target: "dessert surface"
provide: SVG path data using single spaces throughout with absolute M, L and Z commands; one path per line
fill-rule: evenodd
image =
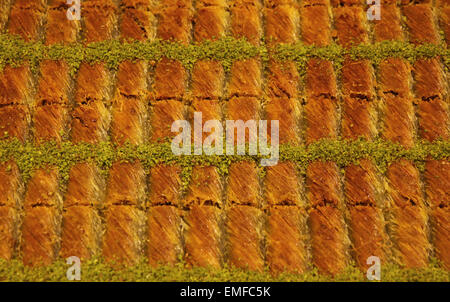
M 0 260 L 32 267 L 48 266 L 73 255 L 86 262 L 97 257 L 131 266 L 143 261 L 151 267 L 183 265 L 221 270 L 228 266 L 254 272 L 304 274 L 316 270 L 323 275 L 339 275 L 352 265 L 365 274 L 372 263 L 368 258 L 377 257 L 383 265 L 394 264 L 406 269 L 425 269 L 436 261 L 444 272 L 450 270 L 450 143 L 449 82 L 450 0 L 380 1 L 380 20 L 370 20 L 365 0 L 81 0 L 79 20 L 67 17 L 76 8 L 61 0 L 1 0 L 0 9 Z M 201 112 L 203 121 L 217 120 L 225 127 L 226 121 L 279 121 L 279 159 L 272 167 L 260 164 L 265 154 L 175 155 L 170 144 L 178 133 L 171 130 L 174 122 L 185 120 L 194 128 L 194 115 Z M 275 137 L 269 130 L 269 141 Z

